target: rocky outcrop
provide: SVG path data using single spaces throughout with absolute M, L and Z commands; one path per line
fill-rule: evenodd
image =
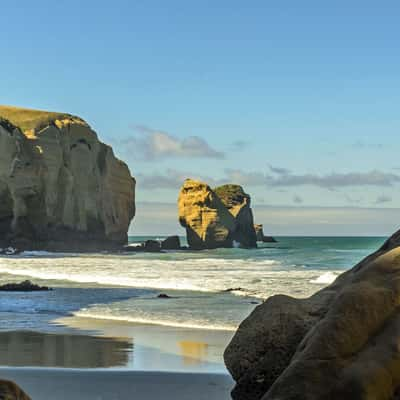
M 277 242 L 273 237 L 269 236 L 265 236 L 263 230 L 263 225 L 261 224 L 255 224 L 254 226 L 256 234 L 257 240 L 258 242 L 271 243 Z
M 191 248 L 198 249 L 210 249 L 222 247 L 234 247 L 235 245 L 249 248 L 257 246 L 252 211 L 250 207 L 250 196 L 244 192 L 242 187 L 237 185 L 224 185 L 213 190 L 205 183 L 199 181 L 188 179 L 184 183 L 179 195 L 178 203 L 180 224 L 186 229 L 188 243 Z
M 127 233 L 129 225 L 135 213 L 135 180 L 131 177 L 128 167 L 114 156 L 113 151 L 110 147 L 100 142 L 96 134 L 84 120 L 68 114 L 54 113 L 4 106 L 0 106 L 0 241 L 20 247 L 59 249 L 87 249 L 119 246 L 127 241 Z
M 6 380 L 0 380 L 0 400 L 31 400 L 29 396 L 20 388 L 13 382 Z
M 31 281 L 27 280 L 19 283 L 9 283 L 2 285 L 0 285 L 0 291 L 17 292 L 27 292 L 46 291 L 51 291 L 52 289 L 46 286 L 40 286 L 36 284 L 33 284 Z
M 180 250 L 182 249 L 179 236 L 175 235 L 174 236 L 170 236 L 161 242 L 161 249 L 164 250 Z
M 281 295 L 272 297 L 256 308 L 253 312 L 241 325 L 225 352 L 226 365 L 237 383 L 232 395 L 235 400 L 327 400 L 394 400 L 400 391 L 400 231 L 394 235 L 377 251 L 337 278 L 333 284 L 306 299 L 297 299 Z

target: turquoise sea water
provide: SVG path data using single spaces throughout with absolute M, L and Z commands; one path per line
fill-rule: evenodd
M 0 257 L 0 282 L 18 281 L 28 279 L 54 287 L 54 291 L 22 294 L 18 293 L 0 293 L 0 330 L 26 329 L 50 332 L 64 329 L 54 322 L 62 316 L 73 315 L 99 319 L 135 322 L 184 328 L 234 330 L 255 306 L 270 295 L 283 293 L 298 297 L 308 296 L 333 281 L 338 274 L 351 267 L 364 257 L 378 248 L 385 241 L 384 237 L 278 237 L 278 243 L 261 244 L 260 248 L 252 250 L 236 249 L 223 249 L 195 252 L 190 251 L 170 252 L 159 254 L 128 253 L 120 254 L 58 254 L 42 252 L 27 252 L 15 257 Z M 161 292 L 173 297 L 167 300 L 156 298 Z M 130 237 L 132 244 L 150 237 Z

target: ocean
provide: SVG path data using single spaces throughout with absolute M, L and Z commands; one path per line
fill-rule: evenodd
M 66 329 L 56 321 L 63 317 L 74 316 L 113 321 L 120 321 L 183 328 L 233 331 L 255 306 L 271 295 L 281 293 L 297 297 L 306 297 L 333 281 L 338 274 L 351 267 L 365 256 L 374 251 L 384 242 L 385 237 L 278 237 L 278 243 L 261 244 L 258 249 L 221 249 L 205 251 L 185 251 L 161 253 L 87 254 L 59 254 L 43 252 L 26 252 L 16 256 L 0 256 L 0 283 L 29 279 L 39 284 L 54 287 L 53 292 L 17 293 L 0 292 L 0 330 L 26 330 L 46 332 L 56 332 Z M 130 237 L 131 244 L 151 237 Z M 172 297 L 168 299 L 157 298 L 162 293 Z

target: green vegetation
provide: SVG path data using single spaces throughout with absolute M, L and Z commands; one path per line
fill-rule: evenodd
M 239 203 L 243 202 L 243 198 L 248 196 L 240 185 L 231 184 L 227 184 L 214 188 L 213 190 L 220 199 L 225 205 L 229 207 Z
M 62 113 L 42 111 L 9 106 L 0 106 L 0 119 L 8 120 L 13 125 L 19 128 L 24 132 L 31 130 L 36 131 L 50 124 L 56 120 L 73 119 L 78 121 L 85 122 L 79 118 L 66 113 Z

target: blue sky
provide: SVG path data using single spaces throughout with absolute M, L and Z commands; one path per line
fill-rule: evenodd
M 297 210 L 313 210 L 315 217 L 304 221 L 294 230 L 291 217 L 279 214 L 285 221 L 285 228 L 271 227 L 277 233 L 309 232 L 326 233 L 325 219 L 320 218 L 321 208 L 374 210 L 384 208 L 400 221 L 398 209 L 400 180 L 399 144 L 400 56 L 398 43 L 399 33 L 400 3 L 393 1 L 279 1 L 121 1 L 77 1 L 59 2 L 39 0 L 33 2 L 25 0 L 2 5 L 2 21 L 0 35 L 2 90 L 1 103 L 74 113 L 84 117 L 99 134 L 102 140 L 112 144 L 117 154 L 127 162 L 138 181 L 137 197 L 143 208 L 150 202 L 175 203 L 181 181 L 188 176 L 202 178 L 213 184 L 235 181 L 242 184 L 252 196 L 253 203 L 264 210 L 259 219 L 267 225 L 276 207 L 292 207 Z M 394 224 L 382 224 L 375 211 L 365 212 L 361 218 L 370 218 L 368 227 L 343 217 L 342 233 L 361 234 L 390 233 Z M 165 231 L 173 232 L 177 218 L 174 211 L 170 211 Z M 138 233 L 147 233 L 144 213 L 138 217 Z

